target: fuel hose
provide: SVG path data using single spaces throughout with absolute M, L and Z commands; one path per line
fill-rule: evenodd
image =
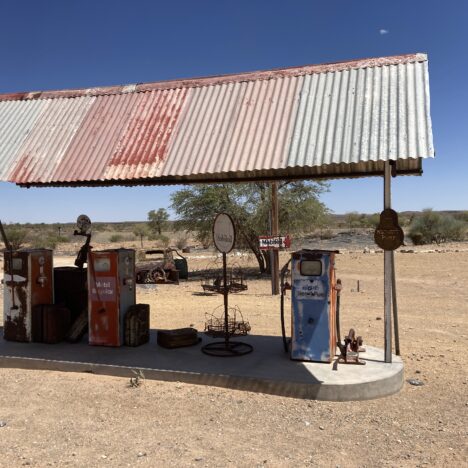
M 284 303 L 285 289 L 286 291 L 284 279 L 288 271 L 288 267 L 291 261 L 292 260 L 288 260 L 288 262 L 282 267 L 281 272 L 281 286 L 280 307 L 280 311 L 281 323 L 282 335 L 284 351 L 287 353 L 289 350 L 289 344 L 286 335 L 284 315 Z

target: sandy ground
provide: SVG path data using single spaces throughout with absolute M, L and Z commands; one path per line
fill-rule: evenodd
M 468 245 L 445 246 L 441 252 L 420 249 L 415 253 L 396 253 L 401 345 L 405 368 L 405 379 L 418 378 L 425 384 L 417 388 L 406 382 L 400 394 L 383 399 L 363 402 L 333 403 L 310 401 L 181 383 L 146 381 L 139 388 L 130 388 L 128 379 L 82 374 L 0 369 L 0 418 L 5 424 L 0 430 L 0 466 L 152 466 L 239 466 L 244 467 L 267 466 L 295 467 L 300 466 L 467 466 L 468 380 L 466 357 L 468 330 L 467 316 L 468 308 Z M 338 276 L 343 280 L 342 319 L 344 332 L 353 326 L 368 344 L 383 347 L 383 254 L 345 251 L 337 257 Z M 206 315 L 222 303 L 221 296 L 204 296 L 198 279 L 176 286 L 138 287 L 138 301 L 151 304 L 152 328 L 172 328 L 190 326 L 203 330 Z M 231 296 L 231 304 L 239 307 L 255 334 L 280 335 L 279 298 L 271 296 L 269 279 L 253 278 L 248 280 L 248 291 Z M 210 253 L 190 255 L 189 267 L 196 270 L 215 260 Z M 229 259 L 245 266 L 253 265 L 251 257 L 233 256 Z M 70 264 L 71 257 L 56 258 L 55 265 Z M 361 292 L 356 292 L 356 280 L 360 280 Z M 287 254 L 282 254 L 282 265 Z

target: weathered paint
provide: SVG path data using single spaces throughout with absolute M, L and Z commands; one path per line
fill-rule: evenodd
M 114 346 L 121 346 L 124 342 L 124 324 L 125 314 L 128 308 L 136 303 L 135 274 L 135 251 L 130 249 L 117 249 L 104 251 L 90 251 L 88 261 L 88 306 L 89 328 L 89 341 L 90 345 Z
M 39 304 L 53 304 L 53 268 L 52 251 L 47 249 L 24 249 L 11 253 L 5 250 L 4 257 L 4 338 L 8 340 L 29 342 L 32 338 L 32 309 Z M 10 269 L 13 264 L 12 272 Z
M 309 177 L 314 178 L 353 177 L 382 174 L 385 161 L 395 160 L 400 174 L 421 174 L 421 159 L 434 156 L 430 115 L 427 58 L 423 53 L 214 77 L 114 87 L 0 95 L 0 179 L 27 186 L 64 185 L 151 184 Z
M 292 254 L 291 272 L 292 278 L 292 290 L 291 294 L 292 308 L 292 323 L 291 358 L 297 360 L 324 362 L 330 362 L 334 359 L 336 348 L 336 294 L 335 285 L 334 252 L 312 250 L 303 250 Z M 301 263 L 308 261 L 320 262 L 322 268 L 319 275 L 304 275 L 301 271 Z
M 127 167 L 126 173 L 132 177 L 147 177 L 150 169 L 153 165 L 157 166 L 166 156 L 168 144 L 181 110 L 186 95 L 187 89 L 180 89 L 170 93 L 166 91 L 155 91 L 139 94 L 139 101 L 133 110 L 125 130 L 120 137 L 116 150 L 110 161 L 106 177 L 114 178 L 113 170 L 122 167 Z
M 41 117 L 36 120 L 33 128 L 29 130 L 28 136 L 19 147 L 17 152 L 19 158 L 14 171 L 8 176 L 15 180 L 32 179 L 41 177 L 45 180 L 49 180 L 52 174 L 56 172 L 70 144 L 96 98 L 84 99 L 51 100 L 43 111 Z

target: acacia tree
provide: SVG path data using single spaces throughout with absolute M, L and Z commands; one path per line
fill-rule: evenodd
M 169 214 L 167 212 L 164 208 L 161 208 L 156 211 L 152 210 L 148 212 L 148 218 L 149 226 L 151 230 L 161 236 L 162 231 L 164 228 L 169 218 Z
M 237 234 L 237 247 L 250 249 L 256 257 L 261 273 L 269 272 L 269 254 L 259 249 L 258 236 L 267 234 L 269 230 L 269 215 L 271 205 L 269 183 L 258 183 L 197 185 L 177 191 L 171 195 L 172 206 L 177 216 L 176 227 L 193 233 L 204 245 L 211 238 L 212 226 L 215 215 L 220 212 L 227 212 L 233 219 Z M 319 201 L 319 195 L 328 189 L 328 184 L 321 182 L 317 183 L 297 181 L 293 182 L 286 181 L 279 184 L 279 216 L 280 230 L 285 233 L 296 234 L 301 232 L 310 231 L 312 224 L 322 218 L 328 211 L 324 204 Z

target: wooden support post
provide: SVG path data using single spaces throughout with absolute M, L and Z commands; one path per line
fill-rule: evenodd
M 278 182 L 272 182 L 270 187 L 271 187 L 271 235 L 275 236 L 279 236 L 279 220 L 278 197 Z M 278 295 L 280 291 L 279 284 L 279 252 L 273 249 L 270 253 L 271 277 L 272 295 Z
M 392 251 L 386 250 L 384 252 L 384 343 L 385 363 L 392 363 L 392 280 Z M 385 161 L 384 178 L 384 208 L 391 208 L 391 172 L 390 161 Z

